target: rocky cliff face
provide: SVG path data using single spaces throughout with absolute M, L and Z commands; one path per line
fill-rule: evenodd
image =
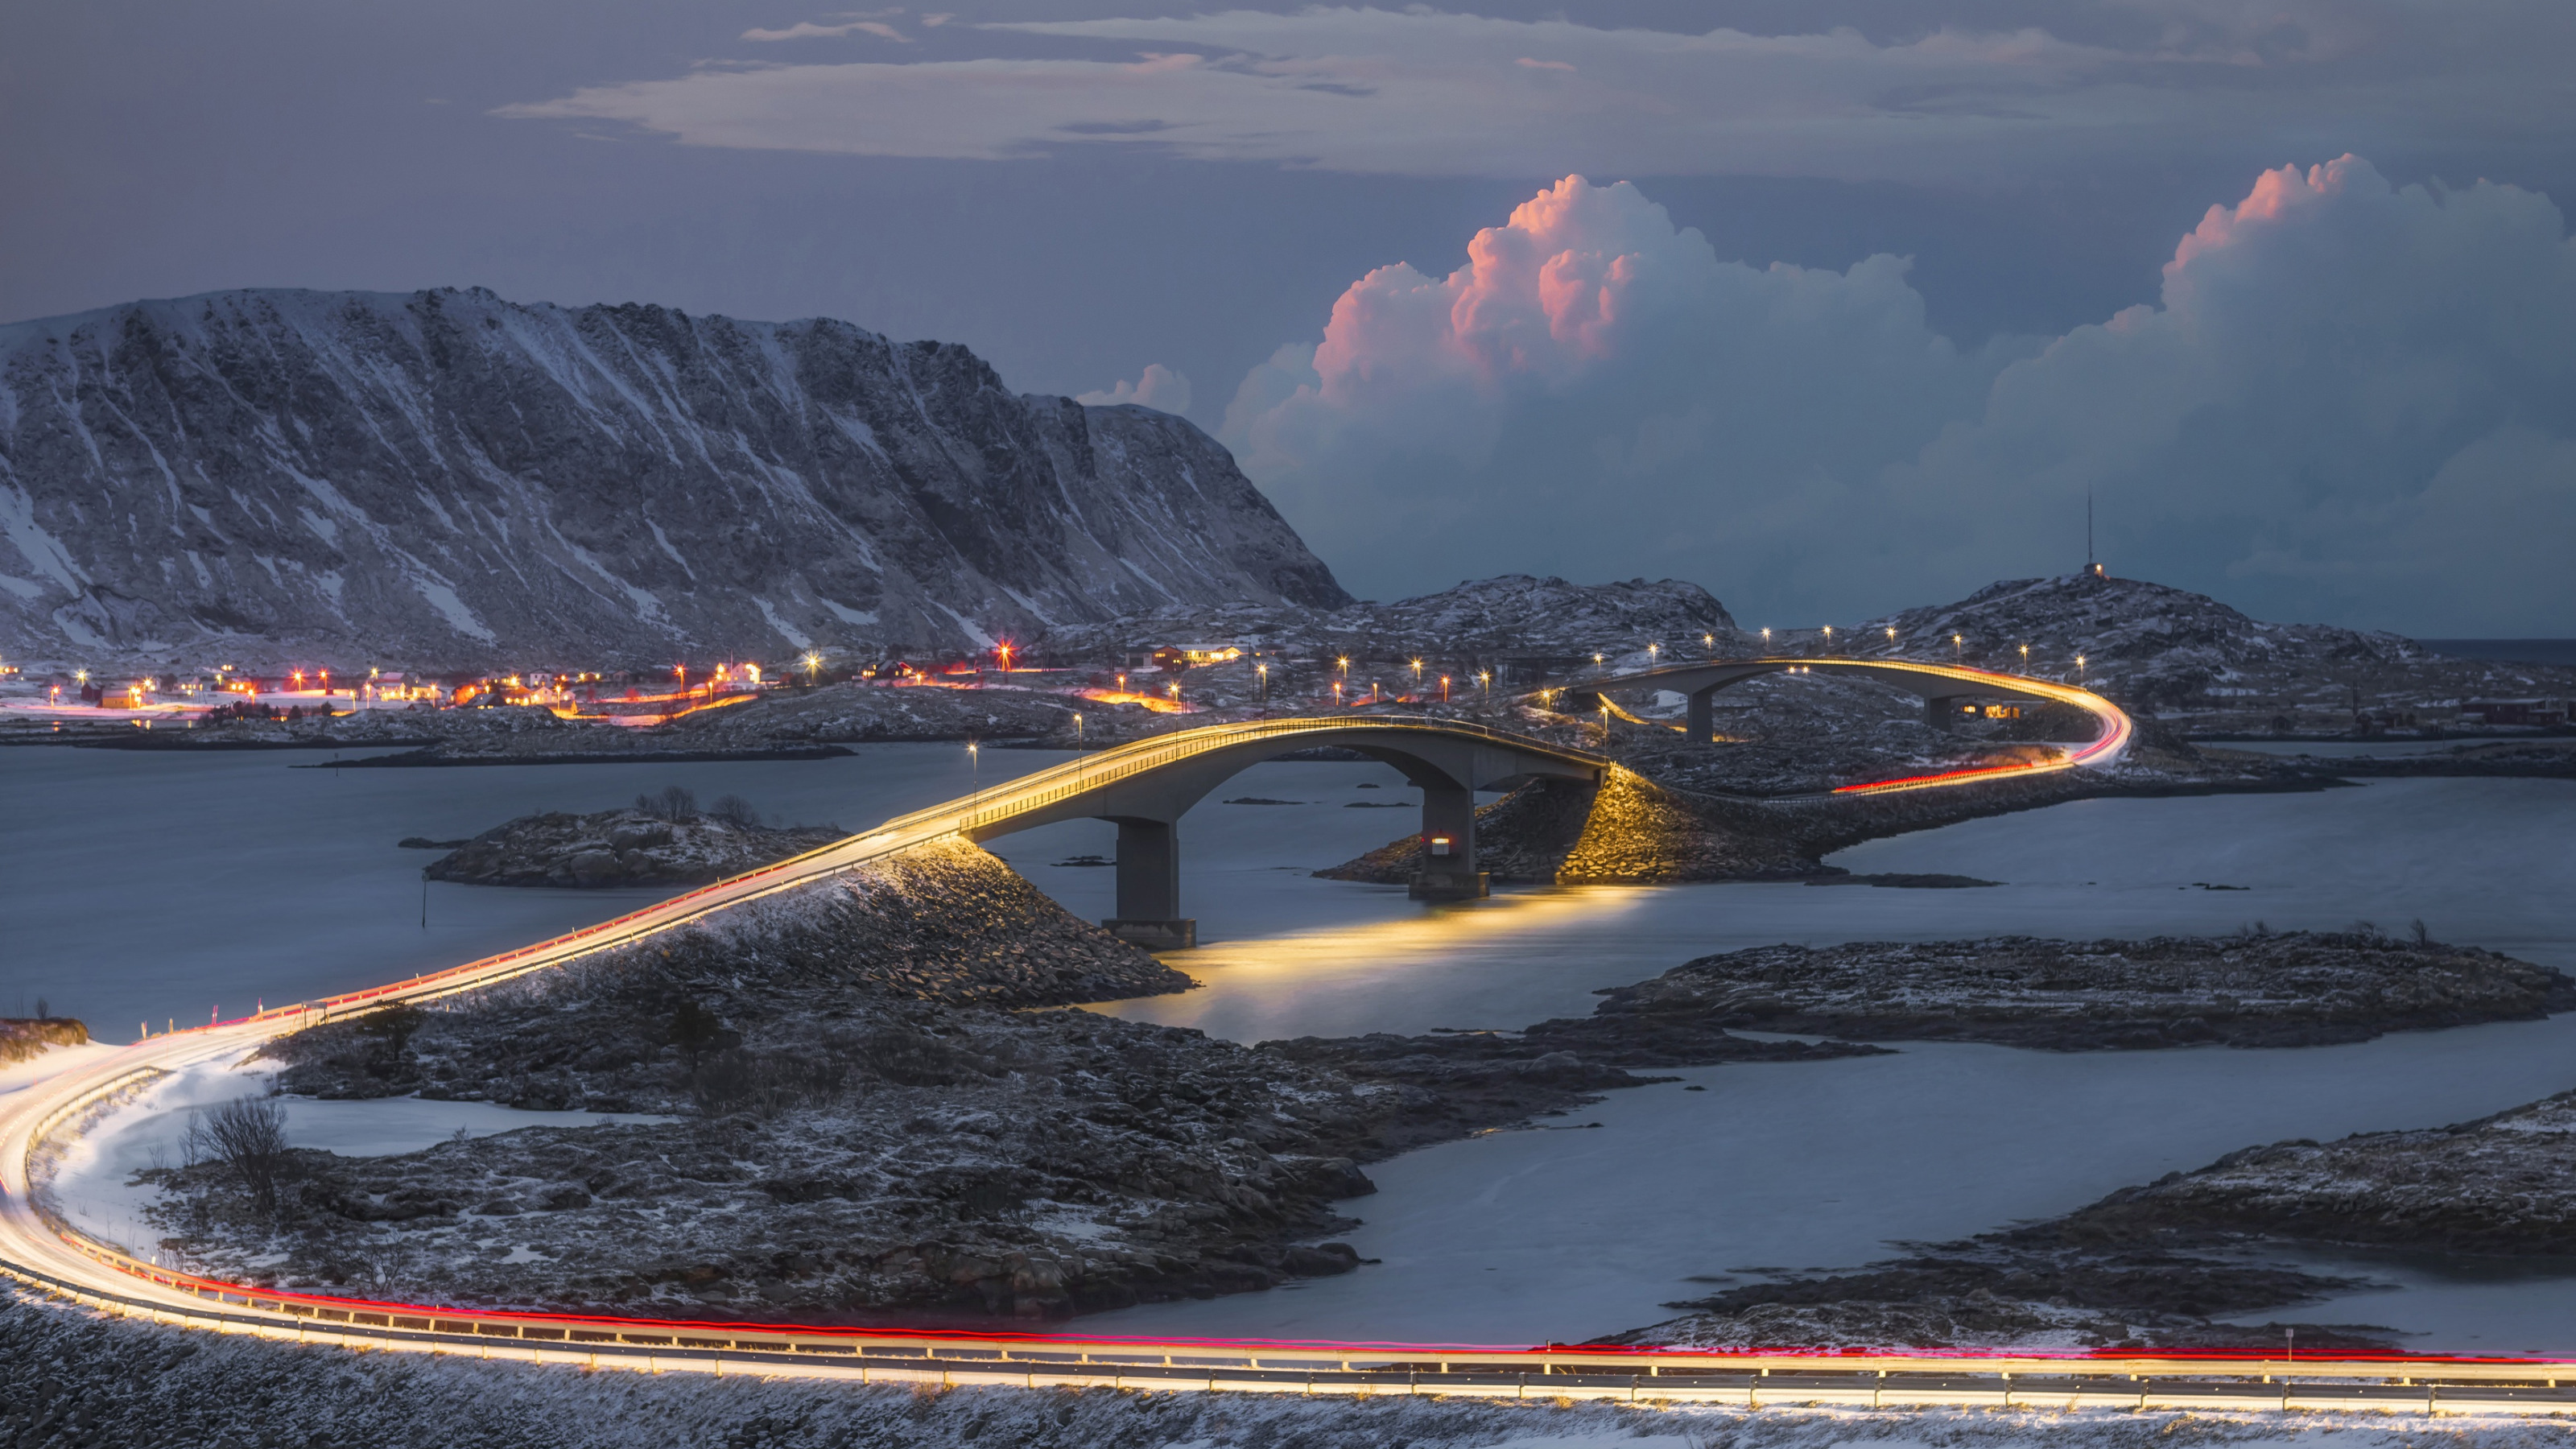
M 677 657 L 774 656 L 820 644 L 936 651 L 1141 611 L 1235 604 L 1339 607 L 1348 597 L 1215 442 L 1179 417 L 1014 393 L 962 346 L 896 342 L 839 321 L 745 322 L 654 307 L 516 305 L 479 289 L 405 295 L 265 290 L 222 293 L 0 327 L 0 645 L 17 657 L 480 665 L 664 664 Z

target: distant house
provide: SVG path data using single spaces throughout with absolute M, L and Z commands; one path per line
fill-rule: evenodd
M 1226 662 L 1242 657 L 1246 651 L 1237 646 L 1217 644 L 1167 645 L 1153 651 L 1151 658 L 1154 665 L 1166 671 L 1176 672 L 1192 667 Z
M 2465 700 L 2459 708 L 2464 722 L 2474 721 L 2492 726 L 2562 726 L 2569 722 L 2570 714 L 2569 701 L 2545 699 Z

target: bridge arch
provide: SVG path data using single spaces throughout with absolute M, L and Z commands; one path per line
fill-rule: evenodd
M 975 807 L 958 832 L 979 842 L 1046 824 L 1090 817 L 1117 824 L 1116 913 L 1102 923 L 1116 935 L 1161 950 L 1194 945 L 1195 925 L 1180 909 L 1178 820 L 1228 778 L 1264 761 L 1319 748 L 1342 748 L 1382 760 L 1422 791 L 1422 833 L 1427 845 L 1411 893 L 1425 899 L 1470 899 L 1487 894 L 1486 878 L 1476 867 L 1475 794 L 1546 776 L 1597 783 L 1611 762 L 1603 757 L 1473 725 L 1430 721 L 1350 721 L 1305 719 L 1276 731 L 1222 726 L 1120 748 L 1015 782 L 994 811 Z

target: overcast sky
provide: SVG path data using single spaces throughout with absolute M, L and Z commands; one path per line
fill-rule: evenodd
M 519 301 L 649 301 L 761 319 L 825 315 L 976 348 L 1016 387 L 1163 406 L 1219 434 L 1355 592 L 1390 598 L 1501 570 L 1696 579 L 1754 623 L 1845 621 L 2079 563 L 2088 492 L 2112 569 L 2208 591 L 2259 614 L 2450 634 L 2576 635 L 2576 262 L 2560 203 L 2576 196 L 2576 6 L 2515 3 L 1863 0 L 1207 10 L 1160 4 L 964 4 L 942 11 L 635 0 L 442 0 L 436 5 L 4 0 L 0 24 L 0 319 L 238 286 L 398 289 L 481 284 Z

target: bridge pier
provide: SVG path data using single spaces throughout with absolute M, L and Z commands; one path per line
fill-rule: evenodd
M 1135 817 L 1114 817 L 1118 826 L 1116 854 L 1116 915 L 1101 922 L 1111 935 L 1151 950 L 1187 949 L 1195 946 L 1195 919 L 1178 918 L 1179 868 L 1175 822 Z
M 1409 888 L 1409 895 L 1416 899 L 1449 900 L 1484 898 L 1490 894 L 1488 875 L 1476 869 L 1475 797 L 1473 789 L 1452 784 L 1423 784 L 1422 862 Z
M 1686 739 L 1693 743 L 1712 743 L 1715 736 L 1713 698 L 1717 686 L 1712 686 L 1689 693 L 1686 697 Z

